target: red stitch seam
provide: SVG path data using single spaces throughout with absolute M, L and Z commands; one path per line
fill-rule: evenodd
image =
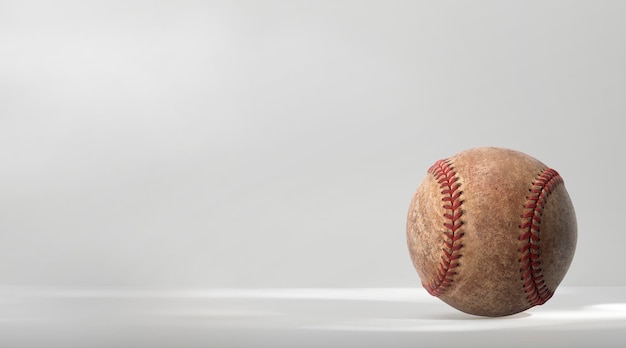
M 446 229 L 443 234 L 444 236 L 444 244 L 442 248 L 443 255 L 442 255 L 435 279 L 423 285 L 428 292 L 434 296 L 441 296 L 453 281 L 453 278 L 457 273 L 454 269 L 460 265 L 458 261 L 461 256 L 460 250 L 463 246 L 459 240 L 463 237 L 464 233 L 461 229 L 463 223 L 461 219 L 463 213 L 461 206 L 463 202 L 460 198 L 462 191 L 458 189 L 461 185 L 458 180 L 456 173 L 450 163 L 449 159 L 437 161 L 434 165 L 429 168 L 428 173 L 433 175 L 437 181 L 441 190 L 444 213 L 445 221 L 443 225 Z
M 522 231 L 519 240 L 525 241 L 525 244 L 521 247 L 519 251 L 521 255 L 519 262 L 523 264 L 520 269 L 522 286 L 529 302 L 532 305 L 541 305 L 551 298 L 554 293 L 546 285 L 544 279 L 541 266 L 540 254 L 540 230 L 542 214 L 548 198 L 553 191 L 559 184 L 563 183 L 561 176 L 553 169 L 548 168 L 539 173 L 531 185 L 524 207 L 524 211 L 521 216 L 522 222 L 519 227 Z

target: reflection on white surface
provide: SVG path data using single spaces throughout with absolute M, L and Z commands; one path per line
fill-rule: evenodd
M 304 346 L 316 347 L 323 345 L 371 347 L 381 346 L 391 337 L 400 340 L 394 347 L 413 347 L 416 342 L 439 342 L 442 337 L 451 345 L 465 343 L 455 332 L 467 334 L 480 333 L 480 338 L 472 343 L 485 347 L 500 346 L 498 339 L 519 335 L 519 340 L 506 346 L 526 346 L 529 337 L 537 335 L 559 341 L 570 340 L 568 346 L 594 346 L 599 342 L 608 347 L 607 340 L 626 341 L 626 288 L 562 288 L 547 304 L 516 315 L 498 318 L 479 317 L 461 313 L 418 288 L 352 289 L 216 289 L 194 290 L 124 289 L 120 288 L 78 289 L 20 287 L 0 287 L 0 342 L 8 347 L 39 347 L 43 346 L 84 347 L 100 341 L 115 341 L 106 347 L 172 347 L 171 342 L 187 342 L 190 347 L 236 346 L 243 347 L 272 346 L 281 347 Z M 155 341 L 155 332 L 168 339 Z
M 569 310 L 571 311 L 547 311 L 535 314 L 536 320 L 557 320 L 568 321 L 617 320 L 622 320 L 626 319 L 626 310 L 624 310 L 626 303 L 621 303 L 617 304 L 603 304 L 584 307 L 577 311 Z
M 201 318 L 230 318 L 253 317 L 263 317 L 283 315 L 284 313 L 270 311 L 256 310 L 247 310 L 237 309 L 233 310 L 229 309 L 186 309 L 188 310 L 169 311 L 161 314 L 173 316 L 187 317 L 192 318 L 192 317 Z
M 608 303 L 604 304 L 601 304 L 590 306 L 591 308 L 600 309 L 598 310 L 613 311 L 618 312 L 626 315 L 626 303 Z
M 622 326 L 626 330 L 626 303 L 591 306 L 574 310 L 560 310 L 536 311 L 531 315 L 523 313 L 508 317 L 498 318 L 476 318 L 472 321 L 468 318 L 460 319 L 440 320 L 434 321 L 430 319 L 396 319 L 384 318 L 362 319 L 349 322 L 326 326 L 310 327 L 311 329 L 349 331 L 378 331 L 401 332 L 452 332 L 497 330 L 527 328 L 565 327 L 574 324 L 578 324 L 613 321 L 621 322 Z

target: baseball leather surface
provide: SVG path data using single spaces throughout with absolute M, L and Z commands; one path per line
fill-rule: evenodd
M 577 225 L 573 206 L 560 175 L 536 159 L 518 151 L 490 147 L 469 149 L 433 164 L 411 200 L 407 222 L 407 238 L 411 259 L 425 289 L 453 307 L 467 313 L 485 316 L 502 316 L 517 313 L 549 300 L 567 272 L 574 254 L 577 236 Z

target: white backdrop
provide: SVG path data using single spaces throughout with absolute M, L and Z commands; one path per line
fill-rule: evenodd
M 505 146 L 529 153 L 561 172 L 577 211 L 579 227 L 578 251 L 564 284 L 572 285 L 626 285 L 626 277 L 612 268 L 620 263 L 626 237 L 620 224 L 624 141 L 623 115 L 626 108 L 626 2 L 609 1 L 429 2 L 407 1 L 40 1 L 1 1 L 0 12 L 0 285 L 114 285 L 228 287 L 420 286 L 405 244 L 405 217 L 411 196 L 433 161 L 473 146 Z

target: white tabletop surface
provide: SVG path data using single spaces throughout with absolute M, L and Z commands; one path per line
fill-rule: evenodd
M 0 348 L 40 347 L 354 347 L 614 347 L 626 347 L 626 287 L 561 287 L 547 304 L 516 315 L 499 318 L 484 318 L 465 314 L 428 295 L 421 288 L 327 289 L 229 289 L 164 290 L 128 288 L 68 288 L 0 287 Z

